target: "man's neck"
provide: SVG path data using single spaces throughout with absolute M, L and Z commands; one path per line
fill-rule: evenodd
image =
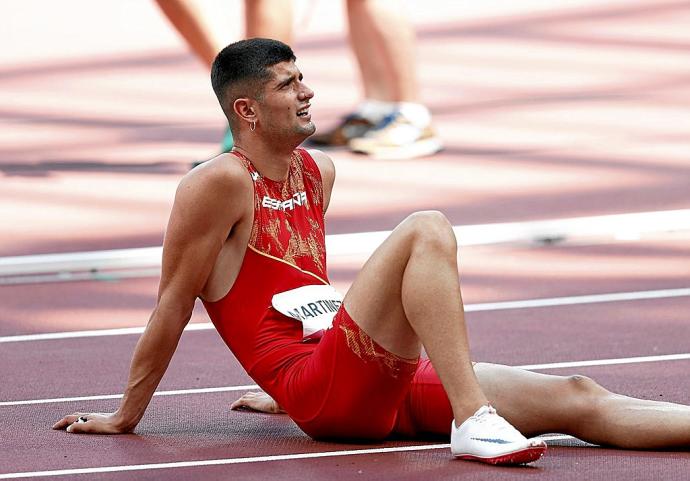
M 249 139 L 238 138 L 233 149 L 247 157 L 260 174 L 272 180 L 281 181 L 287 178 L 293 151 L 298 146 L 285 142 L 266 142 L 256 136 L 256 137 Z

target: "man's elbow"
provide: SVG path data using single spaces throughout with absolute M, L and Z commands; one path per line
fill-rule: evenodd
M 181 330 L 185 327 L 191 318 L 195 302 L 195 298 L 191 297 L 168 294 L 164 293 L 158 300 L 152 319 L 157 318 L 164 321 L 168 325 L 175 325 Z

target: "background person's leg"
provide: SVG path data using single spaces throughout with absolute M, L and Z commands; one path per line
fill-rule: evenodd
M 362 80 L 365 100 L 359 106 L 356 113 L 374 123 L 374 127 L 363 135 L 349 140 L 350 149 L 382 158 L 407 158 L 433 154 L 441 149 L 441 143 L 431 127 L 431 116 L 429 110 L 419 102 L 419 89 L 416 65 L 416 40 L 414 28 L 405 14 L 403 2 L 396 0 L 347 0 L 349 39 L 358 64 Z
M 215 36 L 207 21 L 199 5 L 192 0 L 155 0 L 161 10 L 184 39 L 189 47 L 198 58 L 202 61 L 209 71 L 215 57 L 222 47 L 221 43 Z
M 224 46 L 221 41 L 217 38 L 208 22 L 208 17 L 203 11 L 200 5 L 193 0 L 156 0 L 158 6 L 185 41 L 187 45 L 202 62 L 209 73 L 213 62 L 217 54 Z M 227 124 L 221 142 L 221 152 L 226 152 L 233 148 L 233 136 Z M 194 161 L 191 167 L 195 167 L 205 161 Z
M 261 37 L 275 39 L 283 42 L 292 46 L 293 34 L 293 0 L 245 0 L 245 38 Z
M 210 69 L 216 55 L 225 45 L 216 37 L 201 6 L 195 0 L 155 0 L 159 7 L 174 27 L 178 31 L 194 54 Z M 292 40 L 293 4 L 292 0 L 245 0 L 245 38 L 261 37 L 272 38 L 291 44 Z
M 405 15 L 400 0 L 347 0 L 346 5 L 348 17 L 349 39 L 359 67 L 365 99 L 389 102 L 418 102 L 418 89 L 415 65 L 415 31 Z
M 353 150 L 382 158 L 408 158 L 431 154 L 441 150 L 441 142 L 431 127 L 431 115 L 427 107 L 419 102 L 419 90 L 416 66 L 416 41 L 414 29 L 405 14 L 403 2 L 396 0 L 346 0 L 350 44 L 359 68 L 364 98 L 352 114 L 348 116 L 333 130 L 315 135 L 310 139 L 313 144 L 327 146 L 349 145 Z

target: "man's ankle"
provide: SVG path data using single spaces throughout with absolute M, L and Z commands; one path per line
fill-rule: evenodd
M 480 408 L 489 404 L 488 400 L 484 399 L 480 399 L 470 403 L 466 402 L 456 407 L 455 405 L 453 408 L 453 415 L 454 413 L 456 427 L 458 427 L 466 420 L 477 413 Z

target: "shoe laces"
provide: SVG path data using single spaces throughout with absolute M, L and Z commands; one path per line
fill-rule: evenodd
M 488 405 L 486 410 L 478 415 L 473 416 L 476 423 L 485 425 L 492 433 L 523 437 L 521 433 L 516 429 L 502 417 L 498 415 L 495 409 L 490 405 Z

